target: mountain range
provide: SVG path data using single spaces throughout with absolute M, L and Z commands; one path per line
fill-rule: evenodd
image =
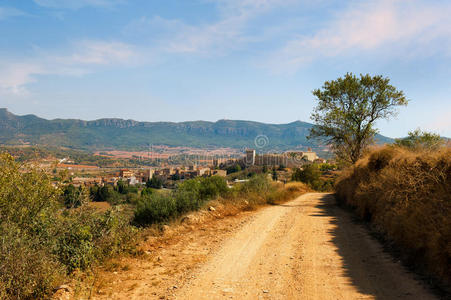
M 250 121 L 232 120 L 220 120 L 216 122 L 199 121 L 179 122 L 142 122 L 113 118 L 107 118 L 90 121 L 74 119 L 60 119 L 48 120 L 32 115 L 19 116 L 10 112 L 5 108 L 0 108 L 0 144 L 9 145 L 17 145 L 24 144 L 58 146 L 80 149 L 93 150 L 113 149 L 130 150 L 144 149 L 151 145 L 165 145 L 173 147 L 214 148 L 222 147 L 239 148 L 249 147 L 264 150 L 304 149 L 308 147 L 318 148 L 318 145 L 307 139 L 310 129 L 314 124 L 298 121 L 285 124 L 269 124 Z M 379 134 L 375 139 L 380 143 L 389 143 L 393 140 Z

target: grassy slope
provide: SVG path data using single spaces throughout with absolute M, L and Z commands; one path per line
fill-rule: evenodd
M 434 151 L 413 152 L 393 147 L 385 147 L 372 153 L 343 174 L 336 185 L 337 194 L 340 201 L 355 208 L 360 217 L 369 221 L 389 240 L 394 242 L 410 259 L 408 264 L 413 264 L 446 283 L 451 283 L 451 206 L 451 148 Z

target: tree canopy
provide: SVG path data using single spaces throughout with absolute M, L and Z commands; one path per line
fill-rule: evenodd
M 440 136 L 439 134 L 431 133 L 432 132 L 421 131 L 420 129 L 416 129 L 416 130 L 409 132 L 407 137 L 395 140 L 395 145 L 412 149 L 435 149 L 439 147 L 444 144 L 444 140 Z
M 388 119 L 396 115 L 398 106 L 407 105 L 408 101 L 403 92 L 389 84 L 390 80 L 380 75 L 372 76 L 368 74 L 357 77 L 351 73 L 347 73 L 344 77 L 325 82 L 322 88 L 312 91 L 317 101 L 317 105 L 312 113 L 311 118 L 315 124 L 310 133 L 309 138 L 321 138 L 331 145 L 339 160 L 349 163 L 355 163 L 362 155 L 367 146 L 372 143 L 377 130 L 374 126 L 376 121 L 380 119 Z

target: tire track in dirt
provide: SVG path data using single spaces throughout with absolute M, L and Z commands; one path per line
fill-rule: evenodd
M 193 271 L 194 278 L 186 283 L 173 296 L 177 299 L 350 299 L 435 299 L 435 297 L 387 254 L 383 252 L 381 245 L 369 235 L 365 228 L 353 222 L 350 214 L 336 206 L 333 195 L 321 193 L 309 193 L 285 204 L 268 207 L 257 212 L 253 219 L 223 243 L 219 250 L 212 254 L 206 263 Z

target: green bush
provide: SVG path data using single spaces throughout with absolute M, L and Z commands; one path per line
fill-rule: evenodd
M 71 183 L 63 188 L 62 197 L 64 204 L 67 208 L 74 208 L 78 207 L 82 205 L 89 200 L 88 197 L 87 191 L 81 186 L 77 187 L 79 188 L 74 187 Z
M 88 269 L 92 264 L 129 247 L 133 242 L 135 229 L 130 226 L 130 217 L 119 211 L 113 211 L 101 212 L 86 208 L 85 201 L 80 201 L 78 208 L 65 209 L 60 200 L 66 197 L 70 199 L 68 207 L 74 207 L 78 196 L 87 197 L 87 193 L 74 188 L 68 188 L 65 194 L 58 188 L 54 187 L 45 173 L 30 166 L 17 164 L 9 154 L 0 154 L 0 299 L 37 299 L 46 298 L 55 286 L 63 281 L 65 276 L 76 269 Z
M 206 200 L 215 198 L 219 196 L 220 195 L 225 194 L 228 190 L 226 181 L 221 177 L 217 176 L 213 176 L 211 177 L 201 178 L 200 181 L 200 186 L 199 195 L 201 199 Z
M 293 172 L 292 177 L 292 181 L 300 181 L 309 185 L 313 189 L 317 191 L 332 191 L 333 187 L 334 179 L 327 179 L 321 178 L 321 170 L 325 170 L 323 172 L 326 172 L 332 168 L 332 165 L 324 164 L 316 165 L 318 164 L 309 164 L 304 166 L 302 170 L 301 169 L 297 169 Z
M 154 193 L 154 190 L 152 188 L 146 187 L 141 191 L 141 196 L 148 196 Z
M 187 212 L 199 209 L 208 200 L 216 198 L 221 195 L 225 195 L 228 191 L 227 185 L 224 178 L 218 176 L 204 177 L 187 180 L 179 184 L 174 192 L 166 196 L 159 193 L 153 193 L 149 195 L 143 195 L 142 199 L 138 201 L 135 211 L 135 216 L 134 220 L 137 224 L 142 225 L 152 224 L 166 222 Z
M 321 173 L 317 165 L 315 164 L 308 164 L 304 166 L 302 170 L 300 169 L 296 169 L 292 176 L 292 180 L 296 181 L 300 181 L 308 184 L 312 184 L 314 182 L 319 180 L 321 175 Z
M 93 209 L 84 208 L 83 210 L 68 212 L 60 221 L 58 231 L 56 235 L 56 242 L 54 248 L 54 254 L 58 256 L 59 261 L 65 265 L 68 273 L 76 269 L 85 270 L 93 264 L 121 251 L 128 249 L 129 245 L 133 245 L 135 240 L 135 235 L 136 229 L 130 226 L 130 218 L 122 213 L 114 209 L 104 212 L 100 212 Z
M 16 224 L 3 222 L 0 226 L 0 299 L 40 299 L 44 298 L 52 292 L 53 288 L 61 282 L 65 273 L 65 269 L 52 254 L 49 249 L 42 245 L 40 240 L 22 230 Z
M 166 196 L 158 193 L 156 193 L 149 196 L 142 198 L 137 204 L 135 211 L 134 221 L 140 225 L 152 224 L 157 223 L 166 222 L 177 215 L 177 208 L 176 203 L 174 198 L 170 196 Z

